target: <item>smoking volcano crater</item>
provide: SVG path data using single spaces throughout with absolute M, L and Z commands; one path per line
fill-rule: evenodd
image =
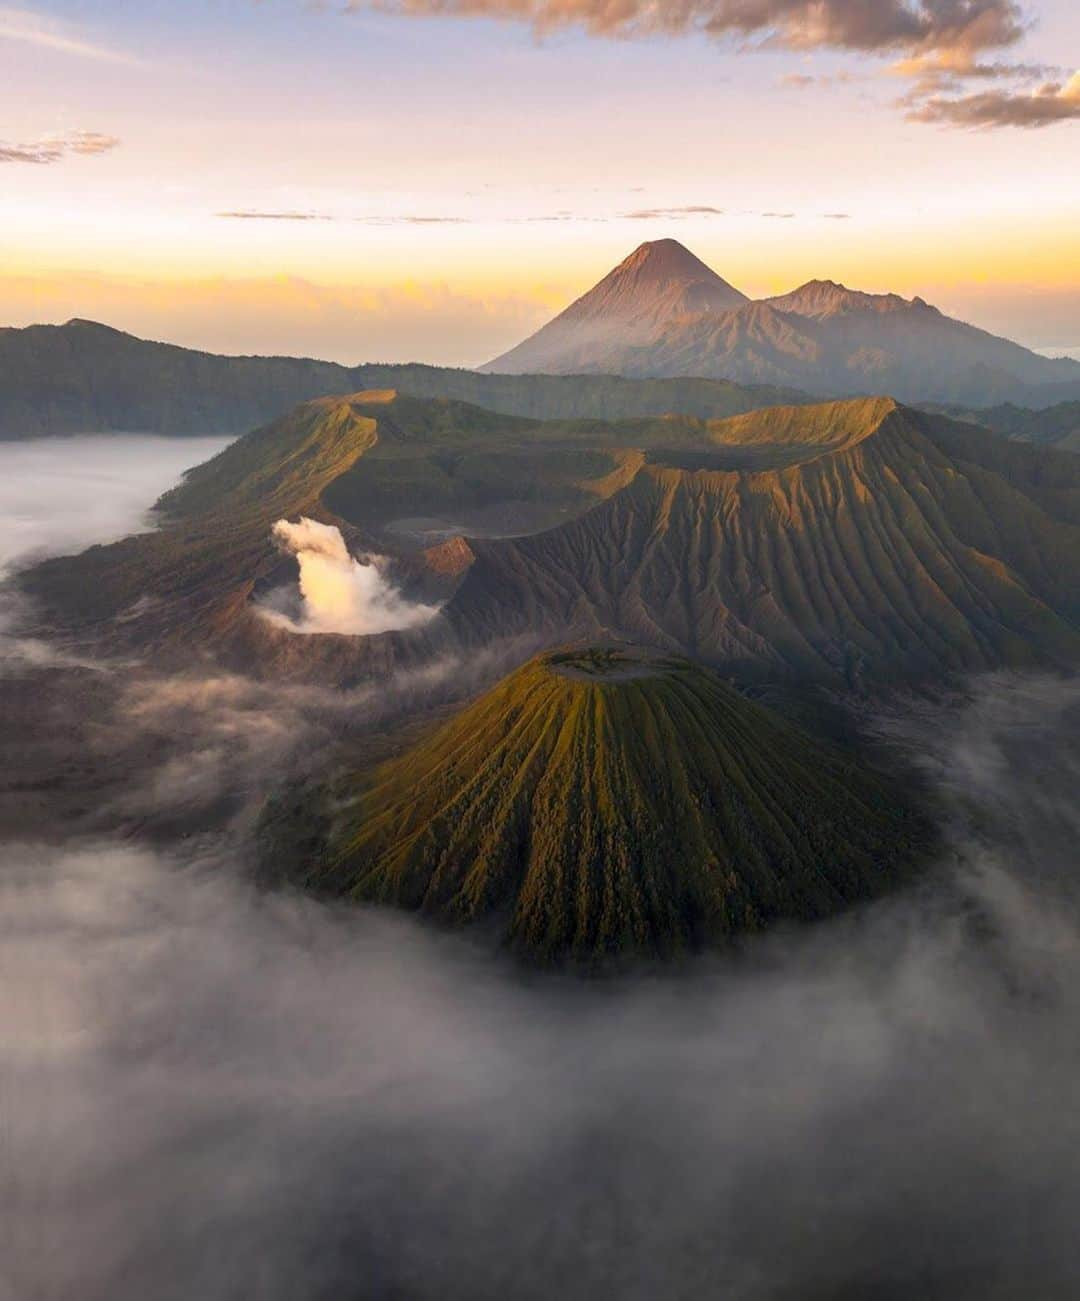
M 692 656 L 747 680 L 778 679 L 860 689 L 1008 666 L 1074 667 L 1080 659 L 1080 461 L 876 398 L 769 409 L 714 422 L 678 416 L 613 422 L 525 420 L 454 402 L 421 401 L 391 391 L 314 401 L 238 441 L 160 501 L 161 530 L 30 570 L 20 581 L 62 625 L 179 658 L 207 654 L 247 672 L 347 685 L 421 667 L 446 656 L 473 657 L 510 638 L 539 648 L 612 637 Z M 260 613 L 261 598 L 285 561 L 294 589 L 301 568 L 309 617 L 274 627 Z M 496 516 L 515 536 L 464 533 L 429 547 L 402 539 L 401 521 L 441 522 L 435 532 Z M 283 558 L 272 539 L 281 530 L 322 534 L 320 543 Z M 364 554 L 389 557 L 384 568 L 359 565 Z

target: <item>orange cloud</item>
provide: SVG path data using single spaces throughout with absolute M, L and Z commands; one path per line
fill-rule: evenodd
M 923 102 L 912 107 L 908 114 L 910 120 L 973 128 L 1006 127 L 1039 128 L 1066 121 L 1080 119 L 1080 72 L 1067 83 L 1048 83 L 1029 93 L 997 90 L 954 98 L 932 96 Z
M 910 120 L 962 126 L 1043 126 L 1078 116 L 1068 88 L 1052 82 L 1033 95 L 1010 89 L 965 96 L 958 94 L 960 79 L 989 77 L 1021 82 L 1052 71 L 1016 63 L 983 61 L 986 52 L 1011 48 L 1023 38 L 1028 27 L 1019 0 L 625 0 L 346 0 L 346 10 L 372 9 L 407 16 L 503 19 L 527 23 L 540 33 L 576 26 L 595 36 L 615 38 L 692 34 L 753 40 L 757 47 L 781 47 L 800 50 L 828 49 L 875 55 L 902 54 L 892 71 L 915 80 L 915 90 L 901 102 Z M 781 79 L 784 86 L 801 87 L 830 84 L 834 80 L 796 72 Z
M 949 49 L 980 50 L 1008 46 L 1019 40 L 1025 28 L 1017 0 L 835 0 L 669 0 L 664 4 L 651 0 L 376 0 L 350 0 L 346 9 L 374 8 L 404 15 L 478 16 L 524 21 L 543 31 L 578 25 L 593 34 L 608 36 L 637 36 L 664 33 L 702 32 L 715 36 L 735 34 L 798 48 L 832 47 L 859 51 L 909 50 L 912 54 Z

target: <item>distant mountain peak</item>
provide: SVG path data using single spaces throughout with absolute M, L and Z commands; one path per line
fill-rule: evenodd
M 120 336 L 126 333 L 114 327 L 88 318 L 74 317 L 65 322 L 60 328 L 67 330 L 98 334 L 104 336 Z
M 736 309 L 750 300 L 725 281 L 685 247 L 673 238 L 643 243 L 592 289 L 573 304 L 558 320 L 568 321 L 591 319 L 623 324 L 647 323 L 652 327 L 683 316 L 707 312 L 723 312 Z
M 666 238 L 643 243 L 633 252 L 612 272 L 611 277 L 623 274 L 643 274 L 654 279 L 718 281 L 720 277 L 700 259 L 676 239 Z
M 687 318 L 721 314 L 737 310 L 750 299 L 725 281 L 677 240 L 665 239 L 643 243 L 593 287 L 535 335 L 482 369 L 517 372 L 575 369 L 578 357 L 592 356 L 607 346 L 646 341 L 658 330 Z M 598 369 L 591 361 L 581 369 Z
M 777 311 L 818 319 L 858 313 L 884 314 L 894 312 L 928 311 L 937 314 L 937 310 L 918 297 L 908 300 L 894 293 L 876 294 L 852 289 L 841 283 L 827 279 L 813 279 L 788 294 L 765 300 Z
M 590 290 L 539 331 L 480 370 L 513 374 L 616 375 L 635 377 L 699 376 L 745 384 L 778 384 L 829 397 L 887 391 L 909 401 L 939 401 L 986 405 L 1010 397 L 1036 405 L 1073 398 L 1080 389 L 1080 362 L 1049 359 L 948 316 L 921 298 L 859 291 L 833 279 L 813 279 L 788 294 L 752 301 L 724 280 L 678 240 L 669 238 L 644 242 Z

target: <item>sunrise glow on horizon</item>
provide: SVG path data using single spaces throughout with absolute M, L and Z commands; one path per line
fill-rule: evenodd
M 303 353 L 347 361 L 408 359 L 472 366 L 505 349 L 591 285 L 642 241 L 674 236 L 747 294 L 766 297 L 817 277 L 927 299 L 947 312 L 1041 350 L 1080 353 L 1080 136 L 1068 82 L 1080 55 L 1080 15 L 1070 0 L 1042 0 L 1008 53 L 1059 91 L 1020 91 L 1053 102 L 1055 118 L 1038 126 L 911 120 L 945 112 L 936 90 L 910 106 L 917 82 L 899 66 L 903 48 L 851 49 L 864 36 L 814 34 L 805 47 L 688 32 L 602 31 L 582 0 L 580 23 L 539 33 L 509 18 L 542 5 L 474 5 L 481 16 L 407 16 L 293 2 L 139 6 L 64 2 L 0 8 L 0 74 L 8 91 L 0 127 L 1 325 L 93 318 L 139 334 L 219 351 Z M 998 83 L 974 72 L 960 98 Z

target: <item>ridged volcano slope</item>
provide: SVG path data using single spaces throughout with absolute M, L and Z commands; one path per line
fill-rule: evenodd
M 673 416 L 620 422 L 534 420 L 500 414 L 457 401 L 413 398 L 388 389 L 313 400 L 237 441 L 193 471 L 159 502 L 162 529 L 68 557 L 47 560 L 22 576 L 22 584 L 64 621 L 78 627 L 104 623 L 123 613 L 122 638 L 134 644 L 160 643 L 180 636 L 185 645 L 214 642 L 251 618 L 247 603 L 258 584 L 281 567 L 269 533 L 276 519 L 306 516 L 340 527 L 346 540 L 370 550 L 393 551 L 400 535 L 381 531 L 402 516 L 446 516 L 460 535 L 493 511 L 520 528 L 547 527 L 583 511 L 630 480 L 644 459 L 640 448 L 659 442 L 694 445 L 709 426 L 699 419 Z
M 896 881 L 930 841 L 928 828 L 887 783 L 738 694 L 713 673 L 686 662 L 624 647 L 550 653 L 525 665 L 423 743 L 363 779 L 365 791 L 341 816 L 329 861 L 316 883 L 335 892 L 416 910 L 456 925 L 498 917 L 509 943 L 535 957 L 591 960 L 626 953 L 668 956 L 787 918 L 818 918 L 878 893 Z
M 211 650 L 247 667 L 346 682 L 523 637 L 535 648 L 606 636 L 684 653 L 750 676 L 815 678 L 848 684 L 933 677 L 945 672 L 1030 664 L 1073 666 L 1080 660 L 1080 459 L 898 406 L 887 398 L 774 409 L 710 423 L 683 417 L 623 422 L 534 422 L 455 403 L 414 400 L 391 392 L 314 402 L 234 444 L 165 497 L 162 530 L 36 566 L 20 580 L 62 621 L 129 646 Z M 302 515 L 337 525 L 354 548 L 399 553 L 400 580 L 444 607 L 424 628 L 375 636 L 296 637 L 256 617 L 252 595 L 296 580 L 295 563 L 278 555 L 269 536 L 274 521 Z M 407 516 L 431 517 L 453 541 L 430 548 L 422 531 L 400 544 Z M 432 565 L 446 547 L 455 548 L 445 576 Z
M 106 622 L 127 613 L 122 632 L 133 642 L 155 642 L 178 636 L 192 644 L 207 641 L 245 607 L 256 582 L 277 563 L 269 531 L 275 519 L 305 515 L 327 518 L 321 504 L 321 491 L 377 444 L 380 428 L 397 396 L 393 393 L 373 392 L 307 403 L 269 426 L 244 437 L 186 475 L 183 482 L 159 501 L 165 527 L 105 546 L 95 546 L 75 557 L 51 558 L 20 576 L 23 586 L 63 620 L 79 627 Z
M 533 628 L 562 640 L 611 636 L 677 650 L 749 673 L 790 673 L 845 680 L 903 678 L 1029 662 L 1076 664 L 1080 646 L 1080 462 L 1067 454 L 1041 451 L 875 399 L 742 416 L 711 426 L 716 451 L 696 456 L 658 453 L 624 490 L 562 528 L 528 538 L 474 544 L 476 560 L 446 614 L 466 639 Z M 777 466 L 755 469 L 756 455 Z
M 612 373 L 640 377 L 708 376 L 749 384 L 783 384 L 824 396 L 888 392 L 907 401 L 988 404 L 1012 399 L 1039 406 L 1080 396 L 1080 364 L 1067 358 L 1051 359 L 941 313 L 921 299 L 905 300 L 894 294 L 866 294 L 825 280 L 813 281 L 786 295 L 752 302 L 721 281 L 687 250 L 672 240 L 641 248 L 585 296 L 527 340 L 486 367 L 507 372 Z

